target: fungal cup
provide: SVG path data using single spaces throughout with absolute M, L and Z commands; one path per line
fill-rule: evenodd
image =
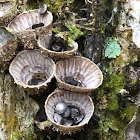
M 17 16 L 16 18 L 9 23 L 8 27 L 14 31 L 18 36 L 19 40 L 24 44 L 25 48 L 34 48 L 34 44 L 35 45 L 37 46 L 37 42 L 36 40 L 39 36 L 43 36 L 44 34 L 51 33 L 52 31 L 51 25 L 53 20 L 53 17 L 51 12 L 47 11 L 47 12 L 43 14 L 39 14 L 37 9 L 34 10 L 26 11 Z
M 19 53 L 12 62 L 9 69 L 10 73 L 13 77 L 16 84 L 23 86 L 24 88 L 28 88 L 32 89 L 34 88 L 38 89 L 42 87 L 47 87 L 48 83 L 50 82 L 53 77 L 55 68 L 55 64 L 51 58 L 45 57 L 43 56 L 39 50 L 24 50 Z
M 72 41 L 72 45 L 71 47 L 69 46 L 67 41 L 66 41 L 58 35 L 48 34 L 47 34 L 44 36 L 39 38 L 38 41 L 38 45 L 41 50 L 45 53 L 47 54 L 51 57 L 55 59 L 61 59 L 68 58 L 72 56 L 77 52 L 78 48 L 78 44 L 74 41 Z
M 48 96 L 48 97 L 45 103 L 45 108 L 46 114 L 48 118 L 53 125 L 56 130 L 59 131 L 64 134 L 70 134 L 74 133 L 79 130 L 86 124 L 88 123 L 93 114 L 94 110 L 94 106 L 92 100 L 88 95 L 79 93 L 70 92 L 68 91 L 57 90 Z M 59 114 L 56 113 L 55 108 L 58 103 L 62 103 L 60 102 L 65 102 L 68 106 L 73 108 L 77 108 L 83 116 L 84 117 L 80 118 L 81 116 L 79 115 L 76 121 L 76 117 L 75 119 L 75 123 L 78 119 L 78 123 L 72 126 L 71 126 L 73 122 L 70 121 L 72 121 L 69 117 L 66 122 L 65 119 L 63 121 L 63 116 Z M 82 120 L 79 120 L 80 119 Z M 59 122 L 61 123 L 58 123 Z
M 63 89 L 75 92 L 88 93 L 99 87 L 102 83 L 103 79 L 103 77 L 102 73 L 98 67 L 98 66 L 88 59 L 83 57 L 77 56 L 75 56 L 70 58 L 62 60 L 61 60 L 56 63 L 56 67 L 55 76 L 58 83 L 58 87 L 61 89 Z

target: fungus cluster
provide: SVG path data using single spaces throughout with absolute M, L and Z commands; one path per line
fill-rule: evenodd
M 88 59 L 83 57 L 77 56 L 72 56 L 77 52 L 78 48 L 78 44 L 73 40 L 71 48 L 66 40 L 57 35 L 53 35 L 51 26 L 53 17 L 51 12 L 47 11 L 47 5 L 43 4 L 39 9 L 23 12 L 16 17 L 8 24 L 8 28 L 4 27 L 0 27 L 0 40 L 2 40 L 0 43 L 0 58 L 4 58 L 8 56 L 8 59 L 0 59 L 0 63 L 10 62 L 13 57 L 15 57 L 13 60 L 10 65 L 9 70 L 10 74 L 13 76 L 15 83 L 26 88 L 31 90 L 34 89 L 39 92 L 41 88 L 42 89 L 46 89 L 54 76 L 57 82 L 57 86 L 56 90 L 47 97 L 45 104 L 45 109 L 48 119 L 53 125 L 57 130 L 65 134 L 70 134 L 74 133 L 79 130 L 87 123 L 88 123 L 93 114 L 94 110 L 94 105 L 92 100 L 89 96 L 90 92 L 99 87 L 102 83 L 103 79 L 103 75 L 98 66 Z M 16 56 L 15 55 L 15 52 L 18 47 L 16 42 L 20 42 L 24 46 L 23 50 L 19 52 Z M 9 51 L 11 56 L 9 59 Z

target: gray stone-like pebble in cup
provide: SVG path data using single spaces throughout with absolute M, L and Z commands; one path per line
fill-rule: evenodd
M 56 104 L 54 111 L 55 111 L 54 116 L 54 121 L 59 124 L 63 125 L 68 126 L 78 125 L 84 118 L 84 114 L 81 113 L 79 109 L 73 106 L 67 105 L 67 104 L 63 102 L 60 102 Z

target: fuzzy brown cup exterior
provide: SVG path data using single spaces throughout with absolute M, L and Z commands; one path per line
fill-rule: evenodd
M 48 118 L 53 125 L 56 131 L 60 131 L 60 133 L 66 134 L 70 134 L 74 133 L 79 130 L 82 129 L 83 126 L 88 123 L 93 114 L 94 110 L 94 105 L 91 98 L 88 95 L 79 93 L 70 92 L 68 91 L 57 90 L 48 96 L 48 97 L 45 103 L 45 111 Z M 71 126 L 67 126 L 61 125 L 55 122 L 53 118 L 55 105 L 60 102 L 65 102 L 65 103 L 76 107 L 79 108 L 80 112 L 81 110 L 83 114 L 84 113 L 85 116 L 83 120 L 77 125 Z
M 88 59 L 84 57 L 76 56 L 72 57 L 67 59 L 61 60 L 56 63 L 56 67 L 55 76 L 58 83 L 58 88 L 67 90 L 75 92 L 88 93 L 89 93 L 100 86 L 102 83 L 103 79 L 103 75 L 101 71 L 95 63 L 94 63 Z M 81 83 L 81 87 L 72 85 L 66 83 L 64 79 L 66 78 L 64 77 L 71 77 L 75 79 L 77 81 Z
M 19 53 L 12 62 L 9 69 L 10 74 L 13 76 L 15 83 L 19 85 L 25 87 L 23 88 L 36 89 L 36 90 L 38 89 L 47 87 L 54 75 L 55 65 L 55 64 L 51 58 L 45 57 L 43 56 L 39 50 L 24 50 Z
M 7 69 L 10 62 L 13 57 L 14 57 L 16 48 L 17 48 L 17 38 L 8 28 L 4 27 L 0 27 L 0 70 L 4 70 Z
M 59 52 L 53 51 L 49 49 L 50 45 L 50 41 L 52 36 L 52 34 L 48 34 L 43 37 L 38 39 L 38 42 L 37 42 L 40 49 L 50 57 L 56 60 L 68 58 L 72 56 L 77 52 L 78 48 L 78 44 L 74 41 L 72 41 L 72 46 L 70 47 L 71 46 L 67 46 L 67 50 L 62 52 Z
M 11 21 L 16 17 L 19 12 L 17 8 L 16 2 L 14 1 L 10 1 L 6 0 L 8 1 L 0 1 L 0 25 L 3 26 L 7 26 L 9 23 Z
M 37 41 L 36 39 L 40 36 L 42 36 L 48 33 L 50 33 L 52 32 L 52 28 L 51 26 L 53 19 L 52 13 L 48 11 L 45 14 L 41 15 L 39 14 L 37 8 L 36 10 L 32 10 L 24 12 L 17 16 L 14 20 L 9 23 L 8 27 L 14 31 L 17 35 L 22 44 L 24 44 L 25 49 L 26 48 L 33 49 L 35 45 L 36 47 L 37 45 Z M 38 24 L 40 23 L 44 24 L 44 26 L 33 29 L 32 30 L 32 26 L 35 24 Z

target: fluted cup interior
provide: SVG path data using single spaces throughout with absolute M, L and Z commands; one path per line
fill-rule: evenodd
M 14 20 L 9 23 L 8 27 L 13 30 L 17 32 L 29 30 L 36 28 L 44 26 L 47 26 L 51 24 L 53 19 L 52 13 L 48 11 L 45 13 L 47 14 L 41 15 L 38 13 L 38 10 L 31 10 L 27 12 L 24 12 L 16 17 Z M 33 27 L 34 25 L 34 28 Z
M 45 103 L 45 110 L 48 118 L 51 122 L 57 126 L 58 126 L 59 131 L 64 131 L 64 133 L 73 133 L 73 131 L 76 131 L 76 127 L 80 128 L 80 126 L 83 126 L 88 123 L 93 114 L 94 110 L 94 105 L 91 98 L 88 95 L 79 93 L 74 93 L 72 92 L 59 90 L 59 91 L 54 92 L 50 95 L 48 97 Z M 84 118 L 78 125 L 70 126 L 66 126 L 58 124 L 54 121 L 54 116 L 56 103 L 57 105 L 60 102 L 64 102 L 69 105 L 76 107 L 84 114 Z M 62 127 L 59 127 L 60 126 Z
M 50 82 L 54 74 L 55 64 L 51 58 L 45 57 L 43 56 L 39 50 L 26 50 L 21 52 L 16 56 L 16 57 L 11 64 L 9 69 L 11 74 L 13 77 L 16 83 L 26 88 L 27 87 L 31 88 L 38 87 L 38 88 L 44 85 L 46 86 L 46 84 Z
M 76 87 L 75 85 L 75 88 L 95 89 L 101 85 L 103 78 L 103 77 L 102 73 L 98 67 L 98 66 L 88 59 L 83 57 L 77 56 L 63 60 L 59 61 L 58 61 L 56 65 L 56 71 L 55 75 L 57 80 L 62 83 L 68 85 L 67 82 L 69 79 L 73 79 L 78 83 Z M 73 86 L 72 84 L 71 86 Z

